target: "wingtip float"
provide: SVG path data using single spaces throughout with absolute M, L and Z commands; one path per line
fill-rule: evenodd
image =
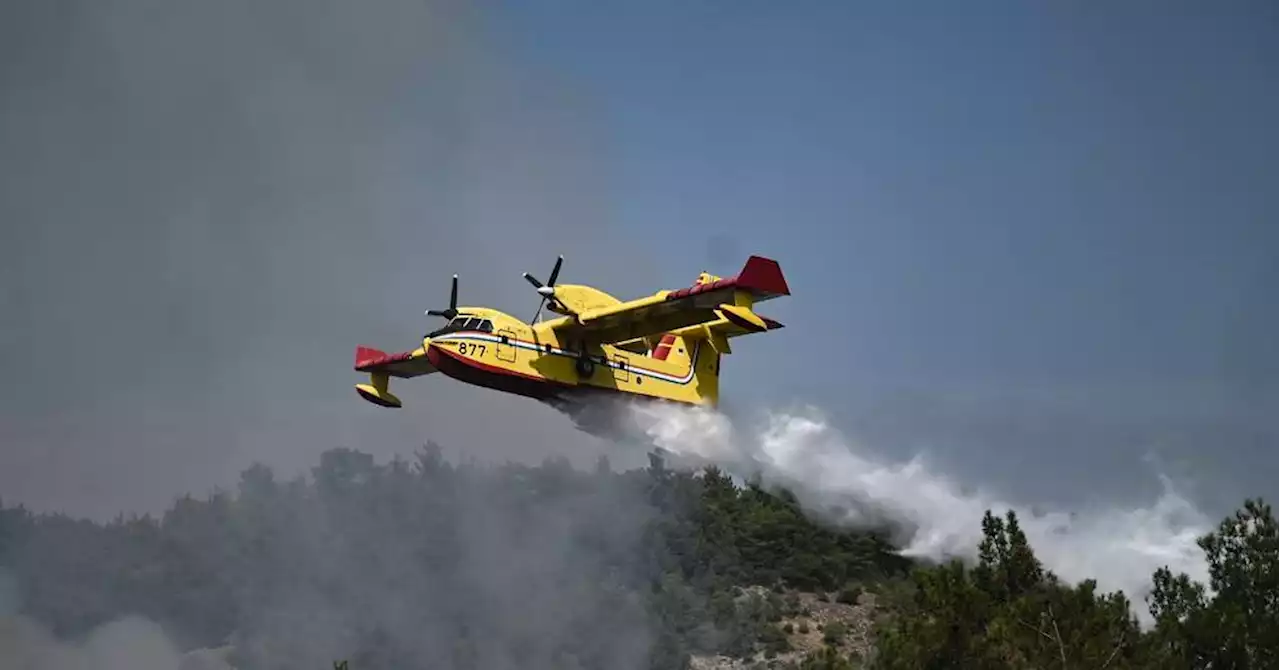
M 780 329 L 783 325 L 752 310 L 756 303 L 791 294 L 777 261 L 752 255 L 735 277 L 721 278 L 705 272 L 690 286 L 624 302 L 592 286 L 557 283 L 564 258 L 558 258 L 545 284 L 526 272 L 523 276 L 541 297 L 537 310 L 528 322 L 491 308 L 458 306 L 458 277 L 453 275 L 448 308 L 425 312 L 448 320 L 444 326 L 424 335 L 419 348 L 401 353 L 387 353 L 367 346 L 357 346 L 354 370 L 369 374 L 369 382 L 354 385 L 360 397 L 380 407 L 401 408 L 404 403 L 389 390 L 390 378 L 415 378 L 438 372 L 460 381 L 553 403 L 568 396 L 598 392 L 620 393 L 635 398 L 669 401 L 682 404 L 715 406 L 718 402 L 721 357 L 731 353 L 731 338 Z M 559 316 L 542 320 L 544 309 Z

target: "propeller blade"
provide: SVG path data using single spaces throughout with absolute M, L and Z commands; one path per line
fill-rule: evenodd
M 425 313 L 429 316 L 441 317 L 452 320 L 458 315 L 457 307 L 458 289 L 458 274 L 453 274 L 450 296 L 450 304 L 449 308 L 442 310 L 427 310 Z
M 536 323 L 544 307 L 549 304 L 553 305 L 553 309 L 564 306 L 555 298 L 555 285 L 562 267 L 564 258 L 561 254 L 554 265 L 548 281 L 545 285 L 528 273 L 523 273 L 524 279 L 530 283 L 541 297 L 538 308 L 530 324 Z
M 548 286 L 555 286 L 564 259 L 562 255 L 558 257 L 548 281 Z
M 544 299 L 540 300 L 539 306 L 534 316 L 529 323 L 532 325 L 536 324 L 539 317 L 544 306 L 546 302 L 546 298 L 542 298 Z

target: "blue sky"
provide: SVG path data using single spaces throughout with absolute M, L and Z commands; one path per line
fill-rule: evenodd
M 1232 374 L 1261 380 L 1260 361 L 1233 361 L 1237 348 L 1270 349 L 1271 312 L 1260 303 L 1273 266 L 1272 158 L 1262 139 L 1272 137 L 1271 58 L 1270 6 L 1238 3 L 1230 14 L 1135 2 L 1103 11 L 988 2 L 950 13 L 910 9 L 899 3 L 550 3 L 510 7 L 505 35 L 521 44 L 520 51 L 573 82 L 607 121 L 614 199 L 611 222 L 653 246 L 668 274 L 707 264 L 707 239 L 720 234 L 735 241 L 718 265 L 725 272 L 749 252 L 782 258 L 796 288 L 793 314 L 823 308 L 828 327 L 851 330 L 846 350 L 867 372 L 935 376 L 1010 375 L 1020 379 L 1138 378 L 1175 381 Z M 894 361 L 860 348 L 888 339 L 917 352 L 910 361 Z
M 725 405 L 738 413 L 808 401 L 887 459 L 928 451 L 964 482 L 989 485 L 1024 500 L 1149 495 L 1165 471 L 1220 508 L 1277 486 L 1273 273 L 1274 3 L 789 3 L 742 2 L 327 3 L 269 3 L 0 5 L 0 298 L 12 327 L 0 330 L 9 384 L 0 395 L 0 496 L 78 513 L 163 508 L 175 494 L 229 484 L 255 459 L 289 473 L 304 472 L 327 447 L 356 446 L 385 459 L 437 440 L 456 458 L 533 461 L 563 453 L 588 466 L 601 452 L 628 466 L 645 458 L 584 437 L 555 412 L 524 400 L 437 379 L 397 387 L 407 409 L 390 413 L 358 401 L 349 362 L 356 344 L 404 350 L 437 324 L 422 313 L 447 299 L 449 274 L 461 273 L 461 300 L 531 316 L 537 299 L 519 273 L 547 274 L 558 252 L 567 256 L 562 280 L 597 285 L 625 299 L 691 283 L 700 270 L 732 275 L 752 252 L 780 260 L 795 295 L 760 306 L 788 328 L 741 341 L 724 369 Z
M 657 257 L 663 276 L 684 277 L 707 265 L 729 275 L 749 252 L 781 260 L 796 295 L 760 308 L 789 324 L 790 330 L 741 346 L 725 381 L 760 399 L 813 398 L 833 414 L 856 416 L 856 404 L 912 393 L 1002 422 L 1045 411 L 1059 422 L 1105 424 L 1085 437 L 1097 452 L 1120 450 L 1135 459 L 1159 442 L 1152 429 L 1205 439 L 1215 426 L 1219 443 L 1183 449 L 1243 450 L 1245 467 L 1275 472 L 1273 252 L 1274 237 L 1274 3 L 964 3 L 614 3 L 596 3 L 507 3 L 493 20 L 513 53 L 554 74 L 599 115 L 612 195 L 608 222 Z

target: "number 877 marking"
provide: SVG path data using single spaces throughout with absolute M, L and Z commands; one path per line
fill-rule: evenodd
M 477 344 L 473 342 L 460 342 L 458 346 L 459 352 L 465 355 L 475 355 L 478 349 L 480 356 L 484 356 L 487 347 L 483 344 Z

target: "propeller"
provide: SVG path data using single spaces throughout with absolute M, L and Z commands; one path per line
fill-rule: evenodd
M 536 291 L 542 298 L 540 301 L 538 309 L 530 323 L 531 324 L 536 323 L 542 311 L 548 300 L 555 300 L 555 284 L 561 269 L 564 258 L 561 254 L 558 258 L 549 277 L 547 284 L 543 284 L 537 279 L 527 272 L 523 273 L 524 279 L 534 286 Z
M 451 320 L 458 315 L 457 307 L 458 285 L 458 274 L 453 274 L 449 308 L 444 310 L 430 310 L 426 311 L 426 315 L 442 317 Z

